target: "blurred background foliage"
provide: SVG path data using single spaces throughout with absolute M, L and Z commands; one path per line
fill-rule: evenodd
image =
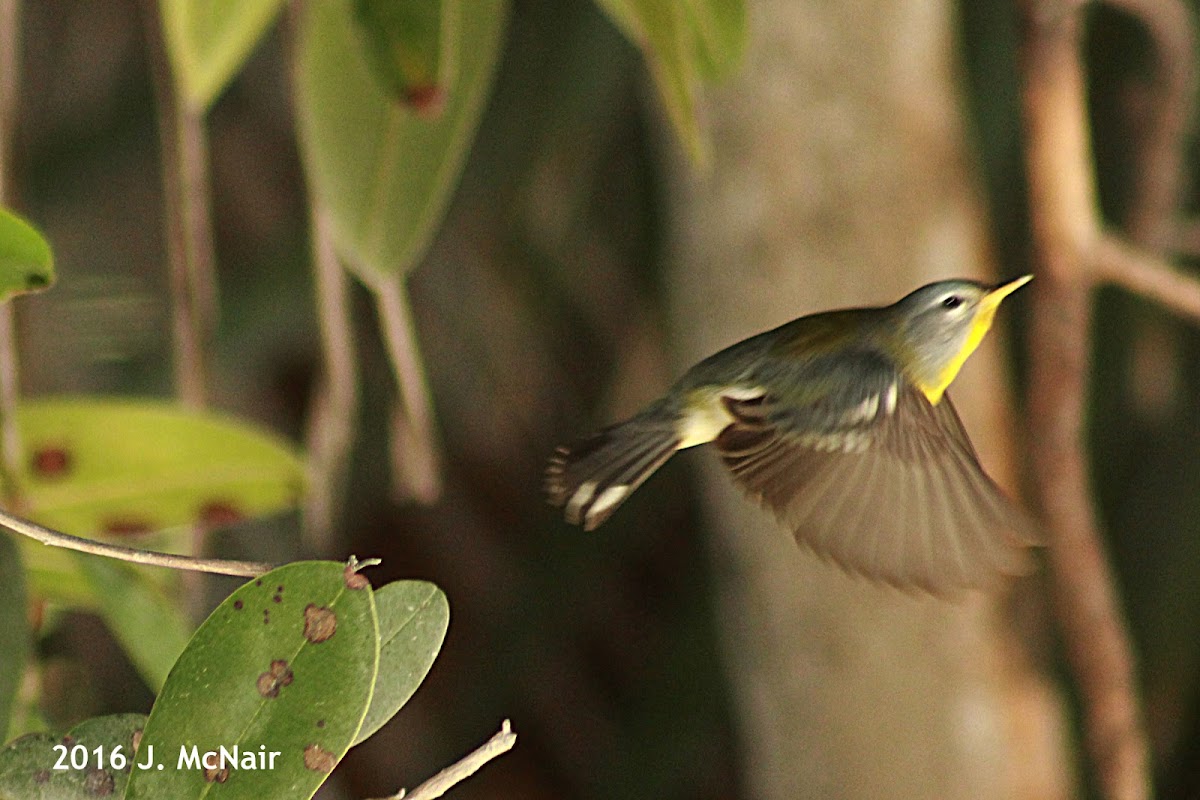
M 396 720 L 350 755 L 336 777 L 349 796 L 380 795 L 434 773 L 510 716 L 522 738 L 516 750 L 455 790 L 455 797 L 582 797 L 725 798 L 743 796 L 729 697 L 718 656 L 708 556 L 689 476 L 698 454 L 676 459 L 622 510 L 623 523 L 588 536 L 565 526 L 540 495 L 541 468 L 554 445 L 606 422 L 670 380 L 670 340 L 662 314 L 663 152 L 681 146 L 668 134 L 640 55 L 592 0 L 514 0 L 500 68 L 473 148 L 443 226 L 408 284 L 446 450 L 445 496 L 433 507 L 397 506 L 391 499 L 386 439 L 391 380 L 366 290 L 356 287 L 353 299 L 361 362 L 363 410 L 338 549 L 383 558 L 382 579 L 419 577 L 439 584 L 450 598 L 452 621 L 442 653 L 425 684 Z M 55 290 L 19 304 L 23 386 L 28 395 L 75 392 L 168 395 L 171 383 L 158 138 L 140 5 L 132 0 L 26 2 L 21 110 L 13 163 L 17 208 L 42 228 L 54 247 L 59 277 Z M 1183 322 L 1148 304 L 1113 291 L 1097 313 L 1091 445 L 1099 501 L 1139 652 L 1163 798 L 1200 796 L 1200 365 L 1200 336 Z M 304 189 L 291 106 L 288 27 L 273 28 L 211 112 L 208 122 L 220 303 L 211 403 L 300 441 L 318 359 Z M 997 254 L 1006 274 L 1029 267 L 1020 126 L 1016 16 L 1010 3 L 960 3 L 962 78 Z M 1127 16 L 1097 9 L 1089 35 L 1093 127 L 1105 213 L 1120 223 L 1152 52 L 1144 32 Z M 94 713 L 147 710 L 152 697 L 101 624 L 75 614 L 37 643 L 46 666 L 47 718 L 61 728 Z M 287 559 L 298 549 L 299 522 L 292 516 L 243 525 L 218 537 L 213 547 L 231 556 Z M 215 581 L 214 597 L 234 585 Z

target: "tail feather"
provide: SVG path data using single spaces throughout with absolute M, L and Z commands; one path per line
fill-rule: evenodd
M 607 519 L 621 503 L 674 453 L 680 442 L 675 426 L 638 417 L 616 425 L 572 445 L 557 448 L 547 467 L 545 485 L 549 503 L 565 509 L 566 520 L 573 524 L 582 524 L 585 530 L 592 530 Z

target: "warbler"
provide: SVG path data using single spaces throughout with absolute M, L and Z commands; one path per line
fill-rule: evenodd
M 1035 524 L 1008 500 L 985 473 L 946 390 L 990 328 L 1001 301 L 1032 278 L 1030 274 L 993 288 L 972 280 L 944 280 L 921 287 L 890 306 L 836 310 L 805 316 L 737 343 L 697 363 L 660 398 L 634 416 L 554 453 L 545 474 L 549 502 L 565 509 L 566 520 L 591 531 L 603 522 L 675 451 L 712 442 L 736 482 L 791 529 L 800 544 L 851 573 L 904 588 L 943 594 L 991 585 L 1001 576 L 1026 573 L 1032 564 L 1027 548 L 1042 541 Z

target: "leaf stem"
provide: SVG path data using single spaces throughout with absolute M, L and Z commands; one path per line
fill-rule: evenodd
M 399 394 L 399 402 L 393 418 L 392 441 L 393 465 L 397 494 L 424 504 L 430 504 L 436 501 L 441 492 L 440 455 L 429 392 L 404 283 L 399 279 L 381 280 L 371 286 L 374 292 L 384 340 Z
M 16 478 L 20 471 L 23 448 L 17 416 L 19 392 L 19 354 L 16 338 L 16 323 L 12 303 L 0 304 L 0 479 L 8 502 L 15 502 Z M 19 89 L 21 0 L 0 0 L 0 204 L 11 205 L 10 157 L 16 118 Z
M 304 531 L 307 544 L 319 553 L 330 549 L 333 529 L 342 507 L 348 474 L 349 456 L 355 436 L 358 400 L 358 380 L 349 295 L 349 278 L 337 259 L 327 215 L 314 198 L 310 210 L 315 291 L 322 356 L 321 375 L 307 429 L 306 439 L 311 474 L 310 489 L 304 511 Z
M 172 296 L 172 330 L 174 357 L 174 382 L 177 395 L 188 408 L 199 409 L 206 405 L 206 362 L 205 343 L 215 320 L 216 300 L 208 170 L 207 138 L 204 123 L 204 110 L 193 108 L 175 92 L 162 32 L 157 0 L 143 0 L 147 44 L 158 114 L 165 210 L 166 237 L 170 291 Z

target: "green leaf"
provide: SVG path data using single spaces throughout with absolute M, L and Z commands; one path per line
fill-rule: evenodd
M 597 0 L 633 43 L 642 49 L 671 122 L 691 158 L 700 164 L 707 160 L 707 144 L 696 115 L 699 83 L 690 33 L 681 3 L 658 0 Z
M 201 111 L 206 110 L 238 71 L 277 15 L 282 5 L 282 0 L 160 0 L 159 4 L 167 50 L 177 85 L 177 90 L 191 107 Z
M 306 3 L 300 23 L 296 93 L 302 155 L 314 194 L 329 216 L 334 239 L 341 258 L 369 285 L 392 279 L 412 268 L 423 254 L 445 210 L 452 189 L 458 179 L 493 79 L 509 8 L 508 0 L 474 0 L 453 33 L 453 47 L 460 55 L 458 68 L 448 86 L 445 108 L 436 119 L 425 118 L 408 107 L 391 101 L 367 63 L 348 0 L 328 0 Z
M 699 74 L 705 82 L 718 81 L 727 77 L 742 62 L 748 38 L 747 15 L 744 0 L 682 0 L 686 19 L 693 35 L 696 63 Z
M 304 463 L 290 445 L 249 425 L 219 415 L 185 410 L 173 403 L 143 400 L 65 398 L 26 401 L 18 413 L 28 456 L 19 484 L 26 515 L 43 525 L 76 535 L 120 537 L 191 524 L 218 525 L 296 507 L 305 485 Z
M 445 97 L 445 87 L 452 82 L 458 53 L 456 47 L 462 0 L 354 0 L 354 16 L 365 44 L 365 57 L 386 92 L 421 112 L 440 113 Z
M 144 729 L 139 759 L 153 747 L 155 766 L 133 771 L 126 796 L 131 800 L 140 798 L 184 800 L 206 796 L 210 791 L 224 800 L 310 797 L 351 745 L 366 713 L 378 669 L 379 637 L 372 593 L 364 578 L 333 562 L 301 562 L 286 565 L 240 587 L 212 613 L 192 638 L 163 687 Z M 223 775 L 180 764 L 180 754 L 232 751 L 237 746 L 239 761 Z
M 371 704 L 354 744 L 362 742 L 390 720 L 410 698 L 426 677 L 442 645 L 449 623 L 449 606 L 444 593 L 432 583 L 412 580 L 389 583 L 374 592 L 380 634 L 380 664 Z
M 128 782 L 130 765 L 139 757 L 135 751 L 135 739 L 146 723 L 146 717 L 139 714 L 119 714 L 94 718 L 81 722 L 61 738 L 42 733 L 24 736 L 8 744 L 0 752 L 0 800 L 93 800 L 98 797 L 121 797 Z
M 25 575 L 16 541 L 8 533 L 0 533 L 0 629 L 3 633 L 3 645 L 0 649 L 0 739 L 10 728 L 10 721 L 31 649 L 31 641 L 28 619 L 28 600 L 25 583 Z
M 20 217 L 4 209 L 0 209 L 0 302 L 6 301 L 16 294 L 42 290 L 52 285 L 55 279 L 51 249 L 42 235 L 31 225 Z
M 725 77 L 739 63 L 745 48 L 747 28 L 744 0 L 596 0 L 629 39 L 643 51 L 659 93 L 672 124 L 693 161 L 703 164 L 707 159 L 708 144 L 697 113 L 701 82 Z
M 164 591 L 163 587 L 147 579 L 145 569 L 97 556 L 74 554 L 96 597 L 104 620 L 151 689 L 156 692 L 161 689 L 169 672 L 187 644 L 191 629 L 182 611 L 178 598 Z

